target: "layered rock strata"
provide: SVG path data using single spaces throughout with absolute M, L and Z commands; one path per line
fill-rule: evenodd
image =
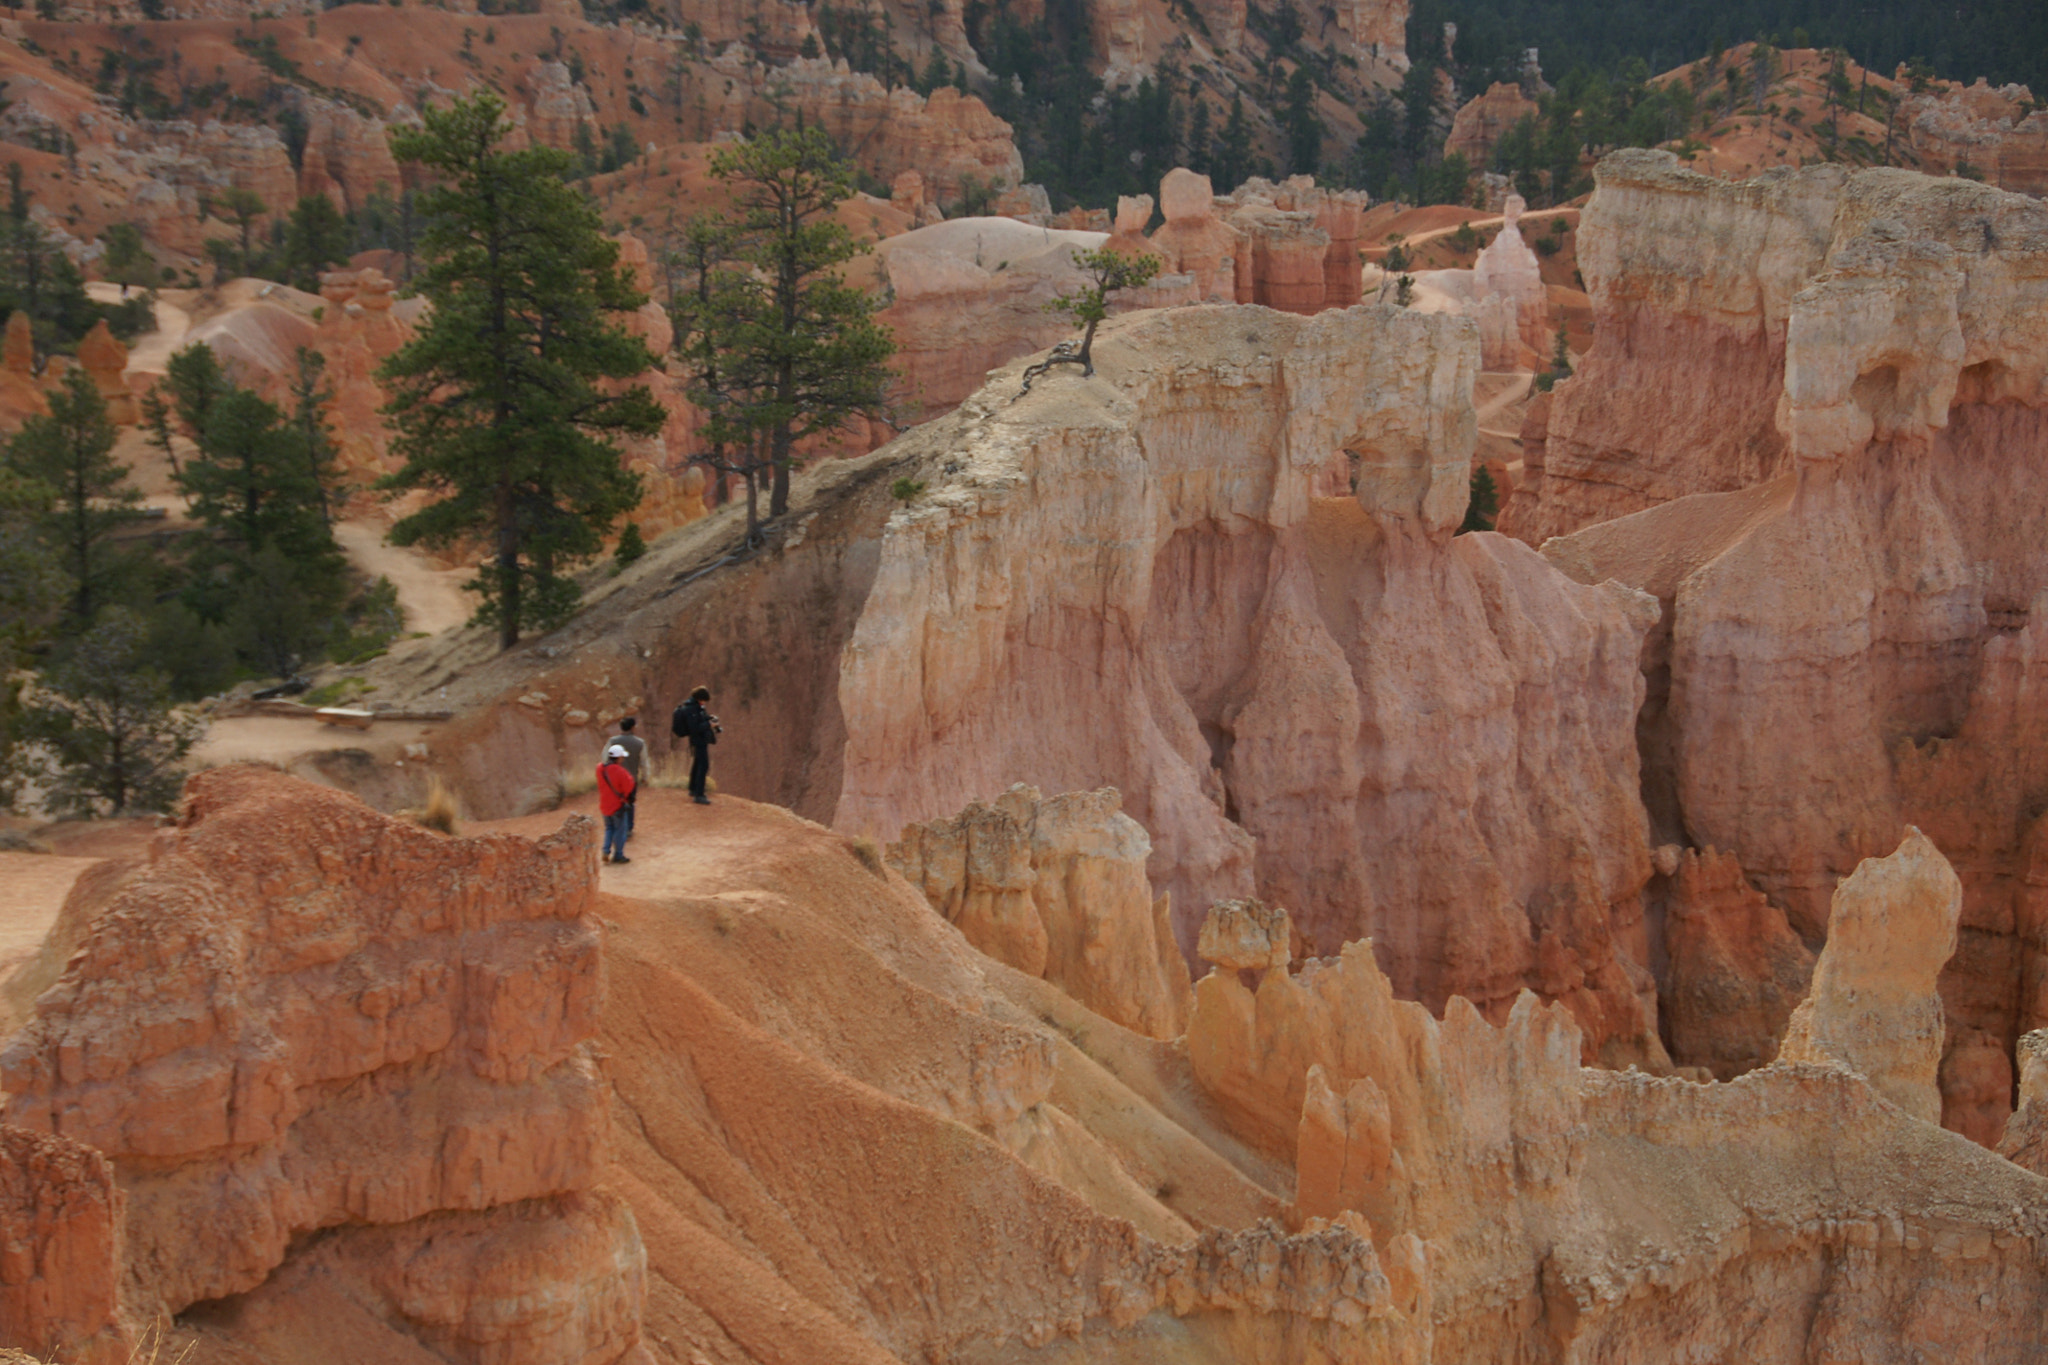
M 1973 86 L 1944 89 L 1902 99 L 1895 116 L 1920 167 L 1933 172 L 1971 176 L 2003 189 L 2039 196 L 2048 195 L 2048 112 L 2040 108 L 2027 86 L 2013 84 L 1994 89 L 1981 77 Z
M 1045 978 L 1097 1013 L 1139 1033 L 1163 1039 L 1179 1036 L 1185 1025 L 1189 974 L 1173 937 L 1166 897 L 1154 899 L 1144 870 L 1152 845 L 1141 825 L 1120 812 L 1121 798 L 1113 789 L 1046 797 L 1020 784 L 989 804 L 976 803 L 952 819 L 909 825 L 887 854 L 889 863 L 915 885 L 977 948 L 1029 975 Z
M 630 1213 L 598 1189 L 610 1121 L 594 1043 L 602 994 L 589 825 L 576 822 L 537 844 L 510 835 L 451 841 L 370 811 L 351 798 L 261 769 L 234 768 L 205 773 L 188 785 L 179 829 L 160 836 L 148 867 L 120 889 L 0 1060 L 8 1123 L 83 1145 L 111 1166 L 123 1210 L 102 1269 L 130 1323 L 265 1286 L 311 1234 L 331 1229 L 318 1254 L 357 1265 L 360 1297 L 455 1359 L 500 1363 L 621 1359 L 637 1342 L 642 1251 Z M 503 1256 L 491 1273 L 435 1278 L 420 1258 L 459 1256 L 467 1243 L 481 1262 Z M 560 1241 L 556 1253 L 523 1255 L 513 1249 L 532 1238 Z M 564 1315 L 565 1293 L 586 1305 Z
M 1153 835 L 1152 877 L 1184 908 L 1254 893 L 1287 906 L 1310 952 L 1371 933 L 1400 990 L 1437 1006 L 1459 993 L 1502 1011 L 1524 984 L 1575 1003 L 1595 1050 L 1659 1063 L 1639 905 L 1650 872 L 1631 728 L 1641 686 L 1634 663 L 1652 604 L 1631 592 L 1574 586 L 1520 546 L 1495 536 L 1451 537 L 1465 502 L 1477 350 L 1469 322 L 1360 308 L 1300 319 L 1266 311 L 1191 309 L 1134 316 L 1098 336 L 1094 380 L 1055 371 L 1020 400 L 1013 371 L 895 449 L 930 491 L 888 521 L 867 599 L 841 656 L 837 694 L 846 734 L 834 823 L 849 831 L 891 831 L 1021 777 L 1049 790 L 1113 784 Z M 1183 910 L 1176 933 L 1191 951 L 1200 919 Z
M 2033 529 L 2048 512 L 2039 470 L 2048 460 L 2048 205 L 1962 180 L 1816 167 L 1731 186 L 1687 174 L 1661 153 L 1622 153 L 1603 164 L 1597 230 L 1580 249 L 1605 317 L 1592 356 L 1553 397 L 1540 477 L 1514 497 L 1516 531 L 1534 537 L 1639 500 L 1692 495 L 1555 541 L 1550 556 L 1584 582 L 1619 577 L 1662 599 L 1667 703 L 1645 730 L 1655 819 L 1688 844 L 1729 852 L 1811 946 L 1823 941 L 1834 882 L 1917 824 L 1952 861 L 1964 887 L 1959 950 L 1941 979 L 1952 1054 L 1942 1079 L 1959 1121 L 1989 1133 L 2013 1041 L 2048 1020 L 2039 812 L 2048 781 L 2035 700 L 2044 685 L 2039 595 L 2048 587 L 2048 554 Z M 1753 461 L 1728 440 L 1746 430 L 1773 454 Z M 1702 395 L 1719 395 L 1719 412 L 1695 411 Z

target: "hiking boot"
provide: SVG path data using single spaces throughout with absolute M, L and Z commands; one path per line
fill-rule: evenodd
M 615 864 L 623 864 L 628 863 L 632 860 L 624 854 L 614 856 L 612 860 Z
M 696 795 L 691 798 L 695 804 L 704 805 L 712 804 L 707 796 L 700 795 Z

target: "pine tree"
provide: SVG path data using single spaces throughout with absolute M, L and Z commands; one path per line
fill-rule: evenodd
M 177 769 L 202 730 L 200 724 L 171 710 L 168 679 L 148 658 L 145 624 L 132 611 L 111 607 L 59 664 L 46 671 L 38 685 L 38 703 L 24 716 L 24 732 L 44 743 L 52 759 L 46 801 L 57 812 L 90 815 L 105 807 L 110 814 L 165 809 L 176 796 L 183 775 Z
M 323 384 L 326 362 L 324 355 L 301 345 L 295 352 L 295 367 L 290 380 L 293 407 L 291 423 L 306 473 L 316 493 L 316 503 L 323 526 L 330 526 L 333 518 L 329 492 L 336 479 L 336 449 L 323 409 L 334 398 L 334 391 Z
M 101 262 L 106 278 L 121 285 L 124 296 L 130 287 L 146 288 L 156 283 L 158 278 L 156 265 L 146 248 L 139 232 L 131 223 L 111 224 L 103 236 L 103 250 Z
M 1289 147 L 1290 173 L 1313 175 L 1319 168 L 1324 127 L 1316 112 L 1317 88 L 1312 74 L 1306 66 L 1297 66 L 1288 80 L 1286 122 Z
M 7 209 L 0 221 L 0 320 L 18 311 L 27 315 L 32 325 L 37 355 L 41 357 L 76 343 L 103 314 L 87 295 L 83 277 L 44 228 L 31 215 L 32 199 L 24 184 L 21 161 L 9 162 L 6 172 L 9 189 Z
M 71 601 L 65 617 L 69 630 L 83 630 L 111 598 L 130 561 L 111 543 L 118 532 L 142 518 L 141 494 L 127 483 L 129 469 L 111 456 L 116 434 L 105 403 L 90 377 L 79 367 L 67 372 L 63 387 L 49 395 L 50 415 L 30 417 L 8 447 L 6 465 L 15 475 L 40 485 L 49 494 L 47 508 L 37 520 L 44 540 L 56 549 L 58 562 L 71 581 Z
M 318 292 L 320 273 L 348 260 L 354 235 L 347 221 L 324 194 L 299 198 L 286 225 L 283 262 L 287 283 L 303 291 Z
M 1205 174 L 1211 169 L 1212 138 L 1210 110 L 1207 101 L 1197 95 L 1194 100 L 1194 108 L 1190 117 L 1187 135 L 1188 169 Z
M 1230 193 L 1251 174 L 1251 130 L 1244 111 L 1242 96 L 1234 96 L 1230 112 L 1223 129 L 1215 161 L 1215 179 L 1219 192 Z
M 721 302 L 716 311 L 728 371 L 751 389 L 740 421 L 765 439 L 772 472 L 771 517 L 787 512 L 795 444 L 810 435 L 838 428 L 856 415 L 879 413 L 894 375 L 887 364 L 895 346 L 889 331 L 874 320 L 878 302 L 867 291 L 847 285 L 836 268 L 870 250 L 835 219 L 832 211 L 854 191 L 852 170 L 822 130 L 771 130 L 718 152 L 711 170 L 731 190 L 737 215 L 734 259 L 746 269 L 722 271 L 715 283 Z
M 1154 278 L 1163 264 L 1158 258 L 1149 254 L 1130 256 L 1106 246 L 1100 249 L 1075 251 L 1074 262 L 1088 278 L 1081 288 L 1062 293 L 1045 306 L 1050 310 L 1067 313 L 1085 326 L 1080 346 L 1068 362 L 1082 365 L 1084 377 L 1092 376 L 1092 342 L 1099 324 L 1107 318 L 1110 295 L 1125 289 L 1141 287 Z M 1063 357 L 1055 357 L 1051 363 L 1060 363 Z
M 573 612 L 579 589 L 558 571 L 597 553 L 610 526 L 640 501 L 640 480 L 623 466 L 612 436 L 656 432 L 665 417 L 644 386 L 619 386 L 657 361 L 616 319 L 644 302 L 591 204 L 568 183 L 574 160 L 541 145 L 509 151 L 503 101 L 487 91 L 423 115 L 423 126 L 393 136 L 393 153 L 437 181 L 420 196 L 422 266 L 413 286 L 433 304 L 419 333 L 382 366 L 396 451 L 407 463 L 382 484 L 391 493 L 425 489 L 437 499 L 393 526 L 394 543 L 451 546 L 481 536 L 491 545 L 491 559 L 468 586 L 483 598 L 477 619 L 497 627 L 501 648 L 510 649 L 528 626 L 552 627 Z
M 1482 463 L 1475 463 L 1470 481 L 1470 494 L 1467 510 L 1457 534 L 1492 530 L 1498 510 L 1498 489 L 1489 469 Z

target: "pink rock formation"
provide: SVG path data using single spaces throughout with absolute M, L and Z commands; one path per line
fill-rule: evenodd
M 1846 1069 L 1778 1063 L 1723 1086 L 1580 1069 L 1577 1033 L 1565 1011 L 1523 997 L 1498 1029 L 1455 1000 L 1440 1023 L 1394 995 L 1362 942 L 1296 973 L 1268 972 L 1255 993 L 1221 971 L 1199 982 L 1187 1046 L 1197 1081 L 1239 1133 L 1275 1154 L 1294 1154 L 1297 1218 L 1363 1225 L 1386 1263 L 1431 1310 L 1431 1360 L 1490 1359 L 1533 1322 L 1545 1324 L 1537 1359 L 1884 1358 L 1897 1338 L 1896 1303 L 1929 1304 L 1915 1326 L 1995 1359 L 1998 1329 L 1977 1316 L 2005 1298 L 1981 1288 L 2020 1274 L 2029 1306 L 2048 1290 L 2031 1258 L 2024 1201 L 2038 1179 L 1883 1102 L 1867 1080 Z M 1817 1291 L 1781 1288 L 1820 1274 L 1854 1246 L 1862 1270 Z M 1960 1196 L 1966 1233 L 1941 1241 Z
M 1166 222 L 1150 237 L 1149 250 L 1161 259 L 1164 270 L 1192 276 L 1197 302 L 1237 302 L 1237 279 L 1250 274 L 1249 248 L 1240 234 L 1213 214 L 1213 193 L 1209 177 L 1178 167 L 1163 177 L 1159 203 Z
M 993 115 L 979 98 L 942 85 L 927 98 L 906 85 L 885 88 L 873 75 L 852 72 L 841 62 L 799 57 L 785 65 L 764 69 L 736 45 L 706 64 L 707 79 L 697 84 L 704 97 L 705 137 L 713 128 L 737 131 L 748 123 L 763 127 L 778 118 L 802 117 L 807 124 L 823 127 L 841 146 L 858 149 L 858 159 L 886 184 L 907 168 L 920 171 L 931 201 L 948 205 L 959 201 L 968 178 L 984 189 L 1021 186 L 1024 166 L 1007 123 Z
M 846 737 L 833 822 L 850 831 L 898 829 L 1020 777 L 1052 790 L 1113 783 L 1154 835 L 1153 881 L 1173 893 L 1182 948 L 1193 948 L 1201 906 L 1251 893 L 1289 907 L 1308 953 L 1371 934 L 1400 991 L 1438 1007 L 1458 993 L 1499 1014 L 1525 984 L 1574 1004 L 1595 1053 L 1660 1065 L 1639 899 L 1650 872 L 1632 729 L 1641 687 L 1635 660 L 1653 604 L 1632 592 L 1574 586 L 1515 543 L 1491 536 L 1451 537 L 1467 497 L 1476 343 L 1469 322 L 1387 309 L 1328 312 L 1306 320 L 1257 310 L 1175 310 L 1132 317 L 1097 336 L 1095 380 L 1050 376 L 1019 401 L 1014 370 L 898 449 L 931 491 L 888 521 L 874 578 L 837 674 Z
M 1891 857 L 1865 860 L 1834 892 L 1827 943 L 1815 967 L 1810 992 L 1793 1013 L 1779 1056 L 1787 1062 L 1838 1063 L 1866 1077 L 1876 1092 L 1912 1115 L 1933 1124 L 1941 1118 L 1941 1093 L 1937 1084 L 1944 1030 L 1936 979 L 1955 950 L 1963 887 L 1948 863 L 1919 830 L 1908 827 L 1905 840 Z
M 1998 188 L 2040 196 L 2048 193 L 2048 112 L 2038 107 L 2029 88 L 2016 84 L 1995 89 L 1981 78 L 1972 87 L 1952 87 L 1901 99 L 1896 117 L 1921 168 L 1936 173 L 1971 174 Z
M 1746 474 L 1721 438 L 1707 441 L 1703 464 L 1661 463 L 1670 444 L 1639 429 L 1593 465 L 1582 460 L 1594 422 L 1649 420 L 1643 393 L 1746 395 L 1702 429 L 1767 431 L 1797 473 L 1735 492 L 1699 494 L 1576 534 L 1618 546 L 1599 573 L 1647 587 L 1669 603 L 1669 708 L 1645 726 L 1660 748 L 1648 788 L 1669 790 L 1667 822 L 1689 842 L 1727 850 L 1809 944 L 1821 942 L 1835 880 L 1918 824 L 1951 857 L 1964 888 L 1962 945 L 1941 978 L 1951 1040 L 1952 1115 L 1981 1135 L 1997 1126 L 1985 1107 L 1998 1082 L 1974 1029 L 2001 1052 L 2048 1017 L 2038 981 L 2048 912 L 2035 793 L 2048 788 L 2036 703 L 2043 681 L 2036 601 L 2048 582 L 2048 562 L 2029 527 L 2048 512 L 2030 471 L 2048 455 L 2048 426 L 2034 402 L 2048 368 L 2042 265 L 2048 206 L 1963 181 L 1816 167 L 1734 188 L 1687 175 L 1657 154 L 1621 153 L 1604 164 L 1619 196 L 1598 208 L 1604 227 L 1587 272 L 1632 340 L 1557 390 L 1532 517 L 1582 514 L 1622 484 L 1683 490 L 1685 478 L 1741 483 Z M 1663 310 L 1712 302 L 1733 311 L 1747 299 L 1780 330 L 1782 361 L 1675 345 L 1717 327 L 1699 315 L 1679 323 Z
M 120 890 L 27 1025 L 0 1054 L 8 1123 L 88 1144 L 110 1161 L 125 1207 L 117 1244 L 123 1316 L 132 1322 L 266 1284 L 307 1234 L 335 1227 L 322 1252 L 366 1265 L 358 1291 L 467 1361 L 618 1360 L 637 1339 L 639 1241 L 629 1214 L 606 1197 L 584 1198 L 602 1171 L 609 1117 L 593 1044 L 601 995 L 590 827 L 576 822 L 536 845 L 510 835 L 448 841 L 334 793 L 262 769 L 230 767 L 190 782 L 179 829 L 161 836 L 148 869 Z M 450 1237 L 518 1242 L 566 1199 L 591 1260 L 508 1259 L 499 1279 L 408 1282 L 423 1255 L 451 1255 Z M 601 1286 L 600 1309 L 548 1327 L 561 1293 Z
M 1329 234 L 1317 225 L 1313 211 L 1286 211 L 1257 203 L 1242 205 L 1230 215 L 1230 225 L 1247 240 L 1251 279 L 1239 279 L 1239 303 L 1258 303 L 1287 312 L 1308 315 L 1322 310 L 1327 290 L 1325 262 L 1332 244 Z
M 1547 292 L 1541 277 L 1539 259 L 1520 234 L 1519 220 L 1527 205 L 1518 194 L 1507 197 L 1502 229 L 1475 259 L 1473 270 L 1474 317 L 1480 326 L 1483 362 L 1487 369 L 1533 369 L 1543 358 L 1550 318 Z
M 1120 812 L 1121 798 L 1113 789 L 1048 797 L 1020 784 L 989 805 L 975 803 L 953 819 L 908 826 L 886 856 L 975 947 L 1033 977 L 1043 977 L 1095 1012 L 1139 1033 L 1162 1039 L 1176 1037 L 1185 1026 L 1188 974 L 1172 934 L 1167 899 L 1153 897 L 1144 867 L 1152 846 L 1142 827 Z
M 1605 159 L 1596 172 L 1598 191 L 1582 215 L 1576 251 L 1595 311 L 1594 345 L 1553 398 L 1539 477 L 1527 477 L 1509 502 L 1501 526 L 1531 544 L 1686 494 L 1751 486 L 1790 468 L 1786 442 L 1774 418 L 1784 381 L 1786 332 L 1794 296 L 1821 266 L 1833 230 L 1835 205 L 1849 172 L 1831 165 L 1738 186 L 1681 171 L 1664 153 L 1622 152 Z
M 1458 109 L 1444 145 L 1444 155 L 1464 155 L 1473 167 L 1482 170 L 1492 166 L 1492 153 L 1499 142 L 1523 117 L 1534 117 L 1540 115 L 1540 106 L 1526 95 L 1518 84 L 1495 81 L 1483 94 L 1474 97 Z
M 116 1319 L 116 1272 L 122 1208 L 110 1164 L 100 1152 L 67 1138 L 0 1125 L 0 1342 L 26 1347 L 39 1359 L 91 1362 L 125 1360 Z
M 2048 1174 L 2048 1031 L 2036 1030 L 2020 1038 L 2016 1049 L 2019 1061 L 2018 1105 L 2004 1128 L 1997 1150 L 2014 1163 L 2038 1174 Z
M 47 403 L 34 373 L 34 346 L 32 325 L 26 313 L 16 311 L 9 317 L 0 346 L 0 425 L 11 429 L 28 417 L 48 413 Z
M 1748 884 L 1735 857 L 1711 849 L 1683 851 L 1672 878 L 1664 929 L 1668 969 L 1660 976 L 1660 999 L 1667 1042 L 1675 1064 L 1703 1067 L 1717 1079 L 1726 1081 L 1773 1060 L 1795 1007 L 1805 995 L 1814 969 L 1814 955 L 1789 928 L 1783 912 Z
M 382 194 L 395 200 L 404 184 L 389 145 L 389 130 L 385 122 L 338 101 L 311 97 L 305 100 L 309 128 L 300 166 L 298 193 L 303 196 L 326 194 L 345 212 L 359 211 L 372 196 Z

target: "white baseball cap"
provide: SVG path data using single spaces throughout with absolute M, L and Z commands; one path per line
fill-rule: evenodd
M 618 745 L 612 745 L 607 752 L 607 757 L 620 758 L 628 757 L 628 752 L 624 746 Z

